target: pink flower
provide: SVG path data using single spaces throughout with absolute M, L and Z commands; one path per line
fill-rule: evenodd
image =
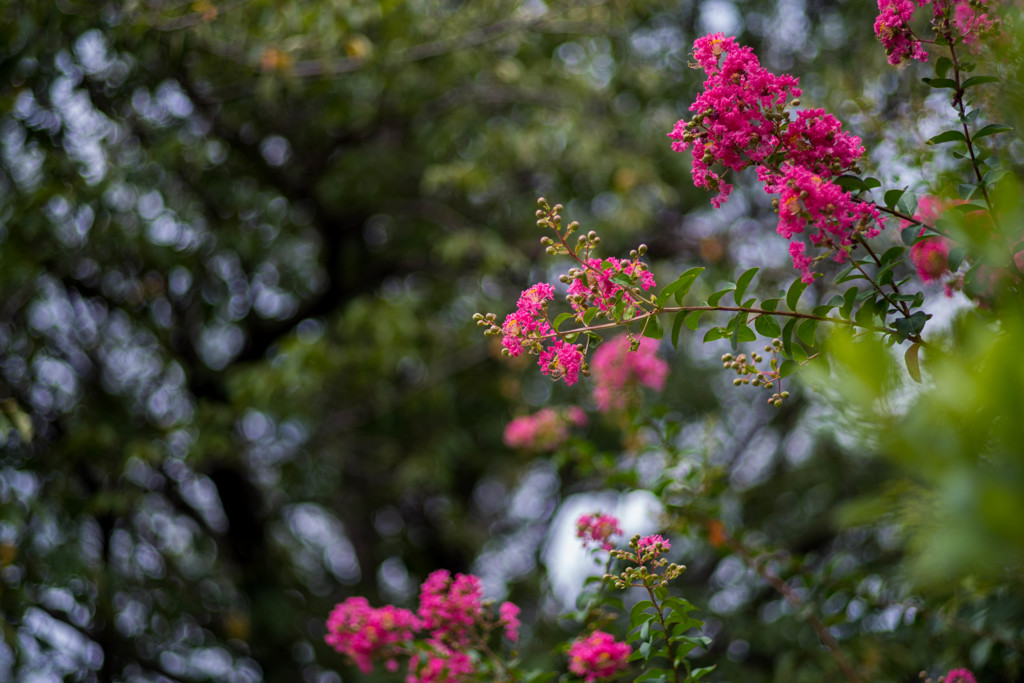
M 948 263 L 948 258 L 950 247 L 950 241 L 943 237 L 929 237 L 915 243 L 910 249 L 910 260 L 914 265 L 923 282 L 929 282 L 937 280 L 949 272 Z
M 514 418 L 506 427 L 504 433 L 504 443 L 511 448 L 519 448 L 542 451 L 554 450 L 568 439 L 570 425 L 583 427 L 586 423 L 586 416 L 580 408 L 574 406 L 561 411 L 549 407 L 542 409 L 531 415 L 526 415 Z
M 577 521 L 577 537 L 583 540 L 583 546 L 586 548 L 593 544 L 607 551 L 613 549 L 614 546 L 610 539 L 614 536 L 621 536 L 623 532 L 619 525 L 619 521 L 613 516 L 597 512 L 587 515 L 582 515 Z
M 366 599 L 361 597 L 350 597 L 333 609 L 327 620 L 326 643 L 355 663 L 364 674 L 372 671 L 372 662 L 376 659 L 388 659 L 387 667 L 397 666 L 394 659 L 402 644 L 412 639 L 414 631 L 420 627 L 419 620 L 408 610 L 387 606 L 380 608 L 372 608 Z
M 430 631 L 433 638 L 439 641 L 451 642 L 457 645 L 464 645 L 469 631 L 476 623 L 482 612 L 482 590 L 479 578 L 473 575 L 456 574 L 454 581 L 447 570 L 437 570 L 429 575 L 421 586 L 418 615 L 423 629 Z
M 471 675 L 474 671 L 473 661 L 467 653 L 454 650 L 437 641 L 432 640 L 428 643 L 435 652 L 425 657 L 426 661 L 421 663 L 421 658 L 418 654 L 410 658 L 409 672 L 406 678 L 406 683 L 457 683 Z
M 696 114 L 690 122 L 680 120 L 669 135 L 674 141 L 673 150 L 681 152 L 691 148 L 693 181 L 695 185 L 718 193 L 711 203 L 717 208 L 725 201 L 733 186 L 723 181 L 723 176 L 711 169 L 710 163 L 717 162 L 727 170 L 740 171 L 749 166 L 762 163 L 779 148 L 776 124 L 767 115 L 774 115 L 776 108 L 801 94 L 796 77 L 788 75 L 776 76 L 762 67 L 751 48 L 738 45 L 735 38 L 718 33 L 698 38 L 694 44 L 694 57 L 707 75 L 702 92 L 689 109 Z
M 638 261 L 592 258 L 587 261 L 581 275 L 573 280 L 568 291 L 568 299 L 576 313 L 581 313 L 592 307 L 596 306 L 604 311 L 611 310 L 619 293 L 623 291 L 623 287 L 611 280 L 619 273 L 629 276 L 631 280 L 645 291 L 657 286 L 654 277 L 647 269 L 646 265 Z M 627 304 L 636 303 L 628 292 L 623 292 L 622 300 Z
M 550 376 L 553 380 L 564 379 L 567 385 L 575 384 L 578 380 L 583 360 L 583 355 L 579 346 L 568 343 L 558 338 L 553 344 L 540 353 L 538 361 L 542 374 Z
M 659 555 L 670 550 L 671 546 L 670 542 L 659 535 L 651 535 L 639 539 L 637 547 L 638 554 L 641 558 L 650 553 L 655 555 Z
M 668 371 L 668 364 L 657 356 L 658 342 L 645 338 L 639 339 L 635 350 L 631 350 L 632 342 L 628 336 L 621 336 L 600 345 L 594 354 L 592 363 L 593 389 L 593 397 L 600 412 L 624 409 L 627 404 L 630 388 L 637 386 L 646 386 L 658 392 L 663 389 Z
M 610 634 L 600 631 L 595 631 L 588 636 L 574 642 L 567 653 L 570 659 L 569 671 L 582 677 L 589 683 L 598 679 L 609 677 L 627 668 L 631 649 L 627 643 L 616 642 Z
M 842 188 L 803 167 L 785 165 L 781 177 L 766 184 L 765 191 L 780 194 L 778 205 L 779 223 L 776 231 L 788 240 L 808 229 L 811 244 L 832 248 L 834 261 L 843 262 L 856 235 L 861 233 L 869 239 L 880 233 L 880 213 L 873 205 L 856 201 Z M 791 246 L 790 251 L 796 268 L 801 271 L 803 282 L 810 282 L 814 279 L 810 271 L 811 260 L 805 256 L 805 248 Z
M 885 49 L 890 64 L 898 65 L 909 59 L 927 61 L 928 55 L 909 27 L 910 20 L 916 8 L 915 3 L 910 0 L 878 0 L 879 13 L 874 25 L 874 31 Z M 916 5 L 923 8 L 930 0 L 917 0 Z
M 499 608 L 499 624 L 504 625 L 504 634 L 507 639 L 511 641 L 517 641 L 519 636 L 518 630 L 521 624 L 518 616 L 520 612 L 520 608 L 511 602 L 503 602 Z
M 545 317 L 545 300 L 553 300 L 554 290 L 552 285 L 545 283 L 537 283 L 523 292 L 519 298 L 516 311 L 507 316 L 501 328 L 503 337 L 502 343 L 508 354 L 514 357 L 521 355 L 525 346 L 536 349 L 541 343 L 541 339 L 553 332 Z
M 977 683 L 976 679 L 971 671 L 967 669 L 953 669 L 948 672 L 944 678 L 944 683 Z

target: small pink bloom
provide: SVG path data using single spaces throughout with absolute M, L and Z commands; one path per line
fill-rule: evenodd
M 615 641 L 612 635 L 601 631 L 595 631 L 586 637 L 579 639 L 572 644 L 568 652 L 570 662 L 569 671 L 584 678 L 587 683 L 600 679 L 609 677 L 627 668 L 631 649 L 628 644 Z
M 385 659 L 390 663 L 401 648 L 402 644 L 412 639 L 414 631 L 420 627 L 419 621 L 410 611 L 390 606 L 372 608 L 364 597 L 350 597 L 333 609 L 327 620 L 326 643 L 352 661 L 364 673 L 371 672 L 373 660 Z
M 511 641 L 517 641 L 519 636 L 519 628 L 521 623 L 518 617 L 521 608 L 510 602 L 503 602 L 499 608 L 499 623 L 504 626 L 504 634 L 507 639 Z
M 944 683 L 977 683 L 976 679 L 971 671 L 967 669 L 953 669 L 948 672 L 944 678 Z
M 661 554 L 671 549 L 671 545 L 669 541 L 665 539 L 660 535 L 651 535 L 639 539 L 638 544 L 638 553 L 641 557 L 649 552 L 653 552 L 657 554 Z
M 593 397 L 599 411 L 604 412 L 624 409 L 628 402 L 630 390 L 637 386 L 645 386 L 657 391 L 663 390 L 668 370 L 668 364 L 657 356 L 658 345 L 656 341 L 646 338 L 641 338 L 635 351 L 631 351 L 631 343 L 628 336 L 620 336 L 602 344 L 594 354 L 592 363 Z
M 482 589 L 479 578 L 473 575 L 457 574 L 453 580 L 448 570 L 437 570 L 429 575 L 421 586 L 420 595 L 420 606 L 418 612 L 422 628 L 430 631 L 434 639 L 459 645 L 464 644 L 470 630 L 476 623 L 482 612 Z
M 576 384 L 583 361 L 583 355 L 579 347 L 557 338 L 553 344 L 540 353 L 538 361 L 542 374 L 550 376 L 552 380 L 565 379 L 566 385 Z
M 585 548 L 593 544 L 600 547 L 604 550 L 611 550 L 614 546 L 610 539 L 615 536 L 621 536 L 623 533 L 618 520 L 613 516 L 597 512 L 587 515 L 582 515 L 577 522 L 577 537 L 583 540 L 583 544 Z
M 931 282 L 939 279 L 945 274 L 949 272 L 948 263 L 948 257 L 951 243 L 944 237 L 930 237 L 919 241 L 912 246 L 910 252 L 910 259 L 916 268 L 919 275 L 924 282 Z

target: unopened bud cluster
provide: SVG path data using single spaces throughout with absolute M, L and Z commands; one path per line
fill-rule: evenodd
M 724 354 L 721 358 L 723 369 L 734 371 L 737 376 L 733 381 L 734 386 L 748 385 L 763 388 L 768 390 L 777 389 L 768 399 L 768 403 L 776 407 L 780 407 L 784 399 L 789 397 L 789 391 L 781 391 L 781 379 L 779 371 L 778 354 L 782 351 L 783 345 L 781 340 L 775 339 L 769 344 L 765 345 L 763 349 L 766 354 L 772 354 L 772 358 L 768 362 L 768 369 L 758 367 L 765 361 L 765 357 L 756 352 L 749 354 L 741 353 L 735 356 L 730 353 Z
M 630 550 L 611 550 L 611 556 L 636 566 L 628 566 L 618 575 L 607 574 L 602 578 L 621 590 L 631 586 L 641 586 L 653 588 L 663 586 L 683 573 L 687 567 L 671 562 L 660 556 L 670 550 L 671 544 L 659 535 L 642 537 L 635 535 L 629 543 Z

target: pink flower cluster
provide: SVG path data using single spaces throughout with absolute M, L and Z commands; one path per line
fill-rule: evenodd
M 470 654 L 474 640 L 486 637 L 494 628 L 501 627 L 509 640 L 517 640 L 520 625 L 518 607 L 508 601 L 500 605 L 496 621 L 484 614 L 480 581 L 477 576 L 458 574 L 453 578 L 448 571 L 440 570 L 431 574 L 421 587 L 418 613 L 388 605 L 378 608 L 372 608 L 364 597 L 352 597 L 337 605 L 328 617 L 326 643 L 349 659 L 364 673 L 370 673 L 375 662 L 383 660 L 387 669 L 392 672 L 398 669 L 397 656 L 409 656 L 407 683 L 455 683 L 467 677 L 475 671 L 474 657 Z M 427 649 L 413 647 L 413 638 L 425 640 Z
M 627 668 L 631 650 L 628 644 L 615 641 L 612 635 L 601 631 L 595 631 L 588 636 L 575 641 L 568 651 L 570 672 L 584 678 L 587 683 L 600 679 L 607 678 Z
M 967 669 L 951 669 L 943 679 L 944 683 L 977 683 L 976 679 L 971 671 Z
M 980 36 L 994 32 L 1000 25 L 999 18 L 990 12 L 991 6 L 997 4 L 991 0 L 878 0 L 879 13 L 874 25 L 875 32 L 886 51 L 890 65 L 898 65 L 908 60 L 927 61 L 928 57 L 919 38 L 909 25 L 916 10 L 931 5 L 934 25 L 941 31 L 945 29 L 968 45 L 976 44 Z
M 399 645 L 410 640 L 414 631 L 420 629 L 420 622 L 410 611 L 390 606 L 372 609 L 366 599 L 361 597 L 350 597 L 333 609 L 327 620 L 326 642 L 337 651 L 349 657 L 363 673 L 370 673 L 374 659 L 386 659 L 390 670 L 398 666 L 393 657 L 399 652 Z
M 504 443 L 511 448 L 519 448 L 540 451 L 552 451 L 565 442 L 569 435 L 570 426 L 583 427 L 588 421 L 583 409 L 573 406 L 561 411 L 548 407 L 540 410 L 533 414 L 516 417 L 508 423 L 504 431 Z
M 577 382 L 583 361 L 583 354 L 579 347 L 557 338 L 551 345 L 544 346 L 544 340 L 555 334 L 547 318 L 546 301 L 554 299 L 554 287 L 547 283 L 538 283 L 522 292 L 517 304 L 517 310 L 506 317 L 501 329 L 503 338 L 502 344 L 510 356 L 519 356 L 526 347 L 539 355 L 538 363 L 543 374 L 549 375 L 555 380 L 564 378 L 568 386 Z
M 611 540 L 614 536 L 621 536 L 623 532 L 619 525 L 618 519 L 610 515 L 593 512 L 595 513 L 582 515 L 577 521 L 577 537 L 582 539 L 584 548 L 588 548 L 591 544 L 604 550 L 611 550 L 615 547 Z
M 922 280 L 928 282 L 939 280 L 943 275 L 949 272 L 948 265 L 948 257 L 951 246 L 951 242 L 947 238 L 939 236 L 932 236 L 916 242 L 910 249 L 910 259 Z M 945 209 L 953 204 L 962 202 L 952 202 L 929 196 L 923 196 L 918 203 L 918 210 L 914 218 L 928 225 L 934 225 Z M 907 227 L 910 222 L 904 221 L 901 227 Z M 926 227 L 922 226 L 920 234 L 924 233 Z
M 653 535 L 640 538 L 637 545 L 638 555 L 643 557 L 649 554 L 658 555 L 665 553 L 671 549 L 671 545 L 669 541 L 665 539 L 660 535 Z
M 780 194 L 778 233 L 792 242 L 789 252 L 805 283 L 814 280 L 810 268 L 815 260 L 806 254 L 806 245 L 794 237 L 808 229 L 811 244 L 832 249 L 835 261 L 844 261 L 855 236 L 861 233 L 870 238 L 879 232 L 880 213 L 873 206 L 857 202 L 831 179 L 853 169 L 864 150 L 858 137 L 842 131 L 841 123 L 822 109 L 800 111 L 792 121 L 786 108 L 801 94 L 796 77 L 788 75 L 776 76 L 762 67 L 751 48 L 738 45 L 734 38 L 718 33 L 699 38 L 694 45 L 694 57 L 707 75 L 702 92 L 689 109 L 696 114 L 690 121 L 679 120 L 670 134 L 675 152 L 691 148 L 694 185 L 719 192 L 711 204 L 718 208 L 727 198 L 732 188 L 710 165 L 716 163 L 725 168 L 724 173 L 754 166 L 768 193 Z
M 642 289 L 646 291 L 656 286 L 656 281 L 644 264 L 637 261 L 593 258 L 586 261 L 582 276 L 574 279 L 570 285 L 567 298 L 576 313 L 582 313 L 595 305 L 603 311 L 611 310 L 618 293 L 624 289 L 612 281 L 612 277 L 620 273 L 637 278 Z M 622 300 L 628 304 L 636 302 L 624 291 Z
M 636 386 L 645 386 L 657 391 L 663 390 L 668 370 L 668 364 L 657 356 L 658 343 L 646 337 L 639 339 L 636 348 L 632 349 L 632 342 L 628 336 L 621 336 L 600 345 L 594 354 L 592 363 L 593 389 L 593 397 L 599 411 L 608 412 L 625 408 L 629 397 L 629 390 Z

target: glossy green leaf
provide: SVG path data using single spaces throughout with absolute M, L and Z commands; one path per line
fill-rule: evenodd
M 645 322 L 645 326 L 643 336 L 654 339 L 659 340 L 664 336 L 664 329 L 659 315 L 655 314 L 649 317 Z
M 790 286 L 786 296 L 786 303 L 790 310 L 795 312 L 800 298 L 803 293 L 809 284 L 803 282 L 801 279 L 796 279 Z
M 763 315 L 759 315 L 754 321 L 754 325 L 757 332 L 766 337 L 775 338 L 781 335 L 782 329 L 778 322 L 773 316 Z
M 972 138 L 976 140 L 988 136 L 1006 132 L 1013 131 L 1012 127 L 1002 124 L 988 124 L 974 133 L 973 133 Z
M 742 300 L 746 290 L 753 278 L 759 270 L 759 267 L 753 267 L 742 273 L 737 280 L 733 296 L 737 305 L 742 305 Z
M 949 142 L 964 142 L 966 139 L 963 133 L 957 130 L 947 130 L 933 137 L 926 141 L 926 144 L 931 145 L 939 144 Z

